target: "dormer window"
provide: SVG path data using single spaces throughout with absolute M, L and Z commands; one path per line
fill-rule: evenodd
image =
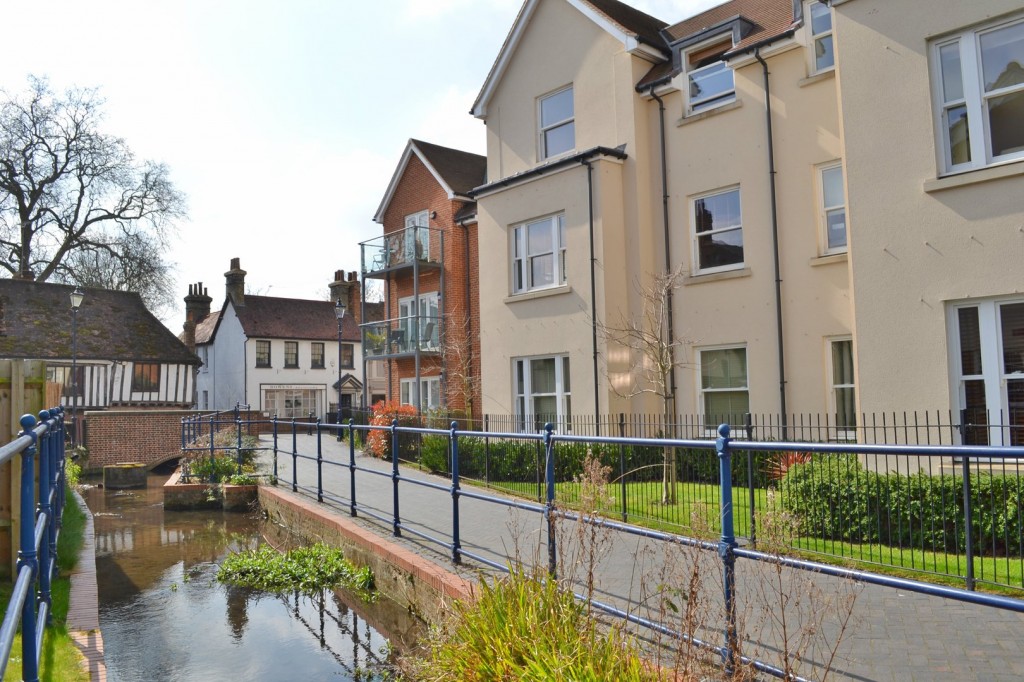
M 539 116 L 539 134 L 540 156 L 542 160 L 562 154 L 575 149 L 574 111 L 573 90 L 572 85 L 540 98 L 538 102 Z
M 684 53 L 685 64 L 689 88 L 689 110 L 695 112 L 711 108 L 733 100 L 735 96 L 735 91 L 733 71 L 726 63 L 722 56 L 733 47 L 731 36 L 700 45 Z

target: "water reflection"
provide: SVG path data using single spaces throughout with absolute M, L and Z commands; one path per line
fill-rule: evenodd
M 250 679 L 254 680 L 337 679 L 364 682 L 380 679 L 387 660 L 387 640 L 367 621 L 392 623 L 394 616 L 377 614 L 378 606 L 345 601 L 349 597 L 331 592 L 310 597 L 297 594 L 275 595 L 219 584 L 215 578 L 219 562 L 231 551 L 255 546 L 261 539 L 261 520 L 255 515 L 214 512 L 164 512 L 161 487 L 166 477 L 151 476 L 147 490 L 107 492 L 99 488 L 88 489 L 84 496 L 95 517 L 97 574 L 101 624 L 110 681 Z M 396 610 L 385 601 L 379 609 Z

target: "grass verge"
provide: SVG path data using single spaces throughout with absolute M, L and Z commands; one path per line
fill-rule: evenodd
M 66 630 L 66 619 L 69 607 L 70 581 L 66 574 L 77 563 L 78 553 L 84 541 L 85 515 L 78 506 L 70 489 L 68 489 L 62 520 L 63 524 L 58 542 L 58 554 L 57 559 L 60 575 L 52 584 L 51 592 L 53 624 L 46 630 L 40 662 L 40 679 L 44 682 L 89 682 L 89 674 L 82 664 L 83 658 Z M 4 676 L 4 682 L 22 680 L 21 636 L 20 631 L 15 637 L 11 658 Z M 12 584 L 5 583 L 0 586 L 0 605 L 6 608 L 11 596 Z

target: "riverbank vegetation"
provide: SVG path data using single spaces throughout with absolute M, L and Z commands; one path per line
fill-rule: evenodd
M 356 591 L 368 597 L 373 589 L 373 575 L 368 567 L 357 567 L 345 558 L 340 550 L 320 543 L 309 546 L 296 548 L 282 553 L 268 545 L 230 555 L 220 566 L 217 576 L 219 581 L 249 588 L 272 592 L 296 590 L 309 594 L 328 588 L 342 587 Z

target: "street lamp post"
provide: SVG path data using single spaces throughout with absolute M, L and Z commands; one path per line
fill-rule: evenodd
M 337 420 L 337 440 L 342 441 L 342 430 L 341 426 L 342 422 L 342 386 L 341 382 L 342 362 L 342 325 L 346 310 L 346 304 L 339 298 L 335 306 L 335 311 L 338 324 L 338 367 Z
M 77 393 L 77 314 L 84 298 L 83 292 L 76 286 L 75 290 L 70 294 L 72 317 L 72 379 L 71 402 L 71 425 L 72 423 L 71 440 L 73 446 L 77 444 L 77 426 L 76 415 Z

